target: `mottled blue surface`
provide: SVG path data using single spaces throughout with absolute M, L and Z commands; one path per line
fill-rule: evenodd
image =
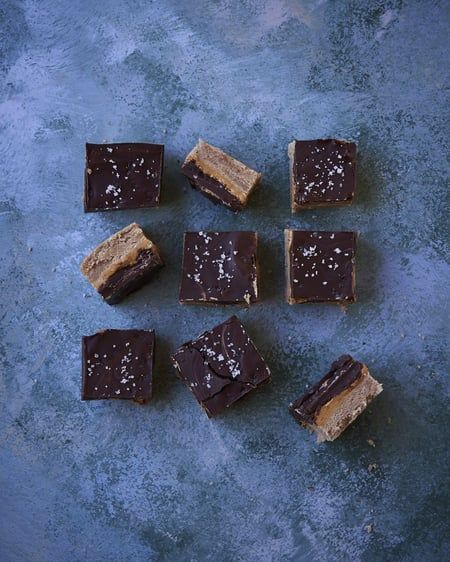
M 1 301 L 0 456 L 0 557 L 1 561 L 258 561 L 390 560 L 436 561 L 448 557 L 448 350 L 447 173 L 448 135 L 448 1 L 167 0 L 163 2 L 84 0 L 3 0 L 0 4 Z M 234 313 L 238 313 L 273 370 L 273 384 L 255 392 L 217 420 L 209 421 L 169 367 L 168 355 L 176 346 Z M 254 229 L 260 233 L 263 301 L 250 309 L 185 307 L 177 303 L 183 230 L 188 229 Z M 283 301 L 283 228 L 356 229 L 361 232 L 358 260 L 358 302 L 344 313 L 337 307 L 318 305 L 290 307 Z M 83 215 L 81 201 L 85 145 L 85 141 L 156 141 L 166 145 L 166 166 L 160 209 Z M 123 402 L 80 402 L 80 337 L 105 327 L 156 328 L 158 351 L 154 399 L 146 408 Z M 369 410 L 335 443 L 319 445 L 287 415 L 287 404 L 321 375 L 341 352 L 349 352 L 367 363 L 386 389 Z M 355 139 L 359 146 L 358 195 L 352 208 L 290 214 L 287 145 L 292 139 L 328 136 Z M 150 285 L 113 308 L 105 305 L 79 273 L 80 259 L 102 239 L 134 220 L 146 227 L 168 262 Z M 187 188 L 178 164 L 200 135 L 264 173 L 263 184 L 244 213 L 235 216 Z

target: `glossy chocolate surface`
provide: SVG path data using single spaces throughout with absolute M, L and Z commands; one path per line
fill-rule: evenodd
M 142 143 L 118 143 L 114 144 L 86 144 L 86 163 L 84 205 L 85 212 L 153 207 L 159 205 L 164 153 L 164 145 Z
M 82 400 L 109 399 L 129 399 L 141 402 L 147 402 L 152 396 L 152 377 L 154 361 L 155 337 L 154 331 L 136 330 L 115 330 L 109 329 L 90 336 L 82 336 Z
M 200 303 L 204 302 L 225 304 L 240 303 L 252 303 L 258 301 L 257 286 L 257 233 L 244 231 L 226 232 L 185 232 L 180 301 L 184 303 Z
M 293 192 L 293 209 L 304 206 L 309 207 L 324 205 L 342 204 L 351 203 L 355 189 L 356 143 L 332 139 L 321 139 L 306 141 L 295 141 L 292 166 Z
M 355 298 L 354 280 L 355 274 L 356 232 L 299 231 L 287 231 L 287 253 L 289 279 L 288 296 L 295 302 L 324 302 L 349 303 L 354 302 Z
M 173 355 L 173 361 L 180 379 L 184 381 L 209 416 L 214 416 L 259 385 L 270 380 L 270 371 L 239 320 L 235 315 L 209 331 L 205 332 L 197 339 L 186 343 Z

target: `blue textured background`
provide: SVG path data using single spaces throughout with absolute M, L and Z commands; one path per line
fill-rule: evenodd
M 0 560 L 9 561 L 85 561 L 160 560 L 175 561 L 445 560 L 450 544 L 444 533 L 448 522 L 448 332 L 447 323 L 449 271 L 447 253 L 448 56 L 449 3 L 445 1 L 204 0 L 144 2 L 2 0 L 0 4 L 1 256 Z M 209 421 L 170 369 L 168 355 L 176 346 L 237 311 L 273 370 L 273 384 L 255 392 L 217 420 Z M 247 311 L 231 308 L 183 307 L 177 303 L 183 230 L 188 229 L 254 229 L 260 231 L 263 302 Z M 361 232 L 358 260 L 358 302 L 347 310 L 321 305 L 289 307 L 283 300 L 283 228 L 356 229 Z M 160 209 L 83 215 L 81 202 L 85 141 L 155 141 L 166 145 L 166 167 Z M 155 328 L 159 339 L 154 399 L 146 408 L 123 402 L 80 402 L 80 336 L 105 327 Z M 337 442 L 319 445 L 287 415 L 287 404 L 324 372 L 342 351 L 365 361 L 386 389 L 373 405 Z M 354 139 L 359 145 L 358 195 L 352 208 L 290 214 L 286 144 L 292 139 L 328 136 Z M 78 272 L 81 259 L 98 242 L 135 219 L 159 245 L 168 264 L 150 285 L 115 307 L 106 306 Z M 244 213 L 235 216 L 187 188 L 178 164 L 200 135 L 265 173 L 263 184 Z

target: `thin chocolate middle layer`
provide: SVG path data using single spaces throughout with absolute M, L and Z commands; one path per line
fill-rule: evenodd
M 363 364 L 355 360 L 349 355 L 342 355 L 333 363 L 329 372 L 321 379 L 307 392 L 295 401 L 289 408 L 290 412 L 299 423 L 306 424 L 314 424 L 316 417 L 322 407 L 352 385 L 362 376 Z
M 108 304 L 116 304 L 130 293 L 138 289 L 146 283 L 153 274 L 155 270 L 159 269 L 163 264 L 162 260 L 157 252 L 151 249 L 147 249 L 140 252 L 135 262 L 132 264 L 120 269 L 110 276 L 107 280 L 98 290 Z
M 200 191 L 214 203 L 222 203 L 234 211 L 239 211 L 243 209 L 243 205 L 240 200 L 236 197 L 220 182 L 214 178 L 203 173 L 203 171 L 192 161 L 186 161 L 182 166 L 181 171 L 187 176 L 192 187 Z

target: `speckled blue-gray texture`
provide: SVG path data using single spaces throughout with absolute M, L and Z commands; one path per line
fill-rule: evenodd
M 162 2 L 87 0 L 3 0 L 0 5 L 1 259 L 0 560 L 5 561 L 189 561 L 444 560 L 448 555 L 448 339 L 447 316 L 449 300 L 447 165 L 448 143 L 448 1 L 166 0 Z M 178 345 L 228 317 L 237 312 L 273 370 L 273 383 L 252 393 L 218 419 L 209 420 L 172 372 L 168 356 Z M 177 304 L 183 230 L 256 229 L 260 234 L 262 302 L 251 309 L 188 307 Z M 337 306 L 317 305 L 291 307 L 284 302 L 283 228 L 359 229 L 358 300 L 345 314 Z M 166 162 L 161 208 L 83 215 L 81 202 L 85 141 L 154 141 L 166 145 Z M 158 337 L 154 400 L 146 407 L 118 401 L 86 403 L 80 401 L 80 337 L 106 327 L 155 328 Z M 334 443 L 319 445 L 290 418 L 286 407 L 344 351 L 369 364 L 372 374 L 384 384 L 384 392 L 346 433 Z M 351 208 L 290 214 L 287 145 L 294 138 L 330 137 L 355 139 L 359 146 L 357 198 Z M 142 224 L 160 247 L 167 263 L 152 283 L 114 308 L 104 304 L 78 271 L 81 258 L 103 239 L 134 220 Z M 180 161 L 200 136 L 264 173 L 263 183 L 244 213 L 235 216 L 190 189 L 178 170 Z

